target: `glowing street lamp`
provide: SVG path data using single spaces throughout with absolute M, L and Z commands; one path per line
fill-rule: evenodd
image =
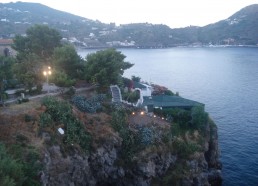
M 49 83 L 48 76 L 52 74 L 51 69 L 51 68 L 49 65 L 46 71 L 45 69 L 43 72 L 43 75 L 46 76 L 47 80 L 47 91 L 49 94 Z

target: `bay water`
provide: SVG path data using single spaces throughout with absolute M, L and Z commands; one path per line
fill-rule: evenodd
M 216 47 L 212 48 L 180 48 L 158 49 L 117 49 L 127 56 L 125 60 L 134 64 L 133 67 L 125 71 L 124 76 L 129 78 L 133 75 L 141 77 L 142 80 L 153 83 L 165 86 L 174 92 L 178 92 L 182 97 L 204 103 L 206 110 L 218 126 L 219 144 L 221 152 L 220 159 L 223 165 L 222 171 L 223 179 L 223 185 L 228 186 L 258 186 L 258 48 L 242 47 Z M 78 50 L 78 53 L 83 57 L 97 50 Z

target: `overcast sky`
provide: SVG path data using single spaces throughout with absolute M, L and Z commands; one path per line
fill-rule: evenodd
M 118 25 L 128 23 L 140 23 L 146 22 L 156 24 L 165 24 L 173 28 L 185 27 L 190 25 L 199 26 L 203 26 L 227 18 L 236 12 L 245 7 L 252 4 L 258 4 L 258 0 L 22 0 L 25 2 L 37 2 L 59 10 L 65 11 L 77 15 L 87 18 L 100 21 L 106 23 L 114 22 Z M 13 2 L 10 0 L 0 0 L 1 3 Z

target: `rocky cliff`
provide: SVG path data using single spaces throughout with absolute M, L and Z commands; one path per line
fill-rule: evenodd
M 71 186 L 78 185 L 128 185 L 137 186 L 160 185 L 182 185 L 186 186 L 195 185 L 220 185 L 222 180 L 221 175 L 221 165 L 218 159 L 219 157 L 218 140 L 217 129 L 216 125 L 208 124 L 206 129 L 205 136 L 203 143 L 203 151 L 194 153 L 188 158 L 184 158 L 172 151 L 165 145 L 157 147 L 150 147 L 141 151 L 135 155 L 131 164 L 126 165 L 120 157 L 120 153 L 122 146 L 122 139 L 116 134 L 109 133 L 106 138 L 101 140 L 103 143 L 97 147 L 89 154 L 84 154 L 75 148 L 68 153 L 64 153 L 61 147 L 57 145 L 49 146 L 44 149 L 44 160 L 45 168 L 42 172 L 41 178 L 43 185 L 67 185 Z M 195 133 L 194 135 L 199 135 Z

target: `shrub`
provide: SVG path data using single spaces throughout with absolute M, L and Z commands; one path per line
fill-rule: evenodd
M 90 143 L 91 139 L 90 135 L 83 129 L 83 126 L 81 122 L 79 121 L 74 117 L 70 118 L 65 124 L 66 128 L 65 126 L 66 133 L 65 142 L 69 144 L 79 144 L 84 150 L 88 151 L 90 147 Z
M 137 151 L 139 149 L 139 145 L 140 145 L 138 142 L 136 133 L 135 133 L 129 129 L 127 121 L 127 114 L 125 109 L 121 109 L 121 107 L 119 110 L 115 110 L 112 114 L 111 126 L 112 126 L 114 130 L 118 132 L 120 136 L 123 140 L 122 143 L 122 147 L 120 152 L 123 161 L 128 164 L 131 162 L 134 155 Z
M 54 121 L 63 123 L 64 122 L 69 118 L 72 113 L 72 109 L 68 102 L 63 101 L 59 101 L 55 98 L 50 96 L 46 97 L 44 97 L 41 102 L 41 103 L 47 107 L 46 113 L 50 114 L 53 120 Z
M 123 139 L 121 151 L 121 157 L 127 164 L 132 162 L 133 157 L 135 154 L 140 148 L 139 143 L 138 143 L 136 134 L 132 131 L 127 128 L 123 128 L 119 133 L 121 138 Z
M 190 143 L 183 141 L 175 139 L 173 142 L 173 147 L 176 151 L 179 156 L 183 158 L 187 158 L 195 152 L 200 150 L 200 148 L 194 143 Z
M 34 120 L 35 119 L 31 116 L 27 114 L 25 114 L 24 119 L 25 122 L 29 122 Z
M 86 97 L 82 96 L 75 96 L 72 98 L 72 102 L 80 111 L 85 112 L 92 113 L 96 113 L 96 111 L 102 107 L 101 104 L 103 101 L 105 97 L 105 95 L 103 94 L 99 94 L 97 95 L 92 97 L 88 99 Z
M 193 129 L 202 130 L 207 123 L 208 121 L 208 114 L 204 111 L 204 107 L 202 106 L 195 106 L 197 107 L 193 107 L 190 111 L 188 110 L 181 109 L 177 108 L 167 109 L 160 110 L 162 109 L 154 109 L 154 113 L 162 117 L 164 117 L 168 118 L 171 122 L 176 123 L 183 129 Z
M 52 79 L 52 80 L 57 86 L 64 87 L 69 87 L 74 85 L 76 81 L 73 79 L 69 78 L 67 74 L 64 72 L 58 72 L 58 71 L 54 73 Z
M 146 146 L 145 147 L 150 145 L 154 143 L 154 130 L 152 128 L 145 126 L 139 126 L 138 129 L 138 136 L 139 142 L 142 146 Z
M 16 142 L 25 145 L 23 144 L 27 144 L 29 141 L 28 137 L 22 134 L 17 134 L 16 137 Z
M 73 87 L 71 87 L 65 92 L 65 96 L 66 95 L 70 98 L 75 95 L 76 91 L 77 90 Z
M 18 99 L 17 102 L 19 104 L 27 102 L 29 102 L 29 99 L 28 98 L 24 98 L 22 99 Z
M 126 122 L 127 118 L 127 114 L 126 114 L 125 110 L 118 110 L 120 111 L 116 111 L 112 113 L 112 117 L 111 124 L 112 126 L 115 131 L 120 132 L 122 129 L 127 128 L 127 124 Z
M 177 108 L 173 108 L 171 109 L 162 109 L 164 110 L 158 109 L 154 109 L 154 113 L 162 117 L 164 117 L 168 118 L 172 121 L 179 124 L 180 127 L 185 128 L 185 129 L 190 127 L 191 117 L 191 112 L 187 110 Z
M 197 107 L 193 107 L 191 111 L 191 115 L 192 119 L 191 124 L 192 122 L 192 127 L 196 129 L 203 129 L 206 124 L 207 124 L 208 120 L 208 114 L 204 111 L 204 107 L 203 106 L 199 106 Z
M 40 123 L 42 127 L 53 126 L 52 122 L 60 122 L 65 125 L 64 126 L 65 132 L 64 142 L 70 145 L 77 144 L 86 152 L 89 151 L 91 140 L 91 136 L 86 132 L 84 127 L 82 123 L 73 115 L 71 107 L 67 102 L 62 101 L 58 101 L 56 98 L 52 97 L 46 97 L 42 100 L 42 104 L 46 106 L 47 107 L 46 111 L 40 118 Z
M 0 185 L 6 186 L 23 185 L 36 185 L 34 186 L 40 185 L 38 178 L 39 171 L 43 168 L 42 167 L 39 163 L 39 154 L 33 149 L 24 148 L 24 146 L 18 145 L 13 145 L 9 148 L 9 152 L 8 152 L 3 144 L 0 144 Z
M 40 127 L 44 128 L 45 127 L 52 127 L 53 125 L 53 121 L 51 115 L 48 113 L 42 113 L 40 116 L 40 122 L 39 120 L 40 126 Z
M 165 90 L 164 93 L 164 95 L 168 95 L 172 96 L 176 95 L 170 90 Z
M 40 183 L 38 175 L 39 173 L 42 169 L 42 165 L 39 160 L 40 159 L 40 155 L 39 154 L 36 150 L 35 148 L 29 146 L 25 147 L 24 146 L 24 145 L 15 144 L 10 146 L 8 150 L 8 151 L 16 161 L 21 163 L 22 167 L 21 166 L 23 174 L 22 183 L 16 183 L 16 185 L 40 186 Z
M 123 94 L 123 99 L 129 102 L 134 103 L 138 101 L 139 98 L 140 100 L 140 96 L 139 91 L 135 91 L 133 92 L 128 92 Z
M 185 129 L 180 127 L 181 126 L 177 123 L 175 123 L 171 124 L 171 126 L 170 131 L 173 137 L 176 137 L 181 135 L 185 133 Z
M 167 186 L 174 185 L 172 186 L 182 185 L 182 179 L 184 179 L 186 174 L 187 176 L 190 172 L 190 170 L 188 165 L 186 163 L 179 160 L 175 162 L 175 165 L 171 166 L 162 178 L 161 181 L 161 183 L 156 184 L 158 185 L 162 185 Z

